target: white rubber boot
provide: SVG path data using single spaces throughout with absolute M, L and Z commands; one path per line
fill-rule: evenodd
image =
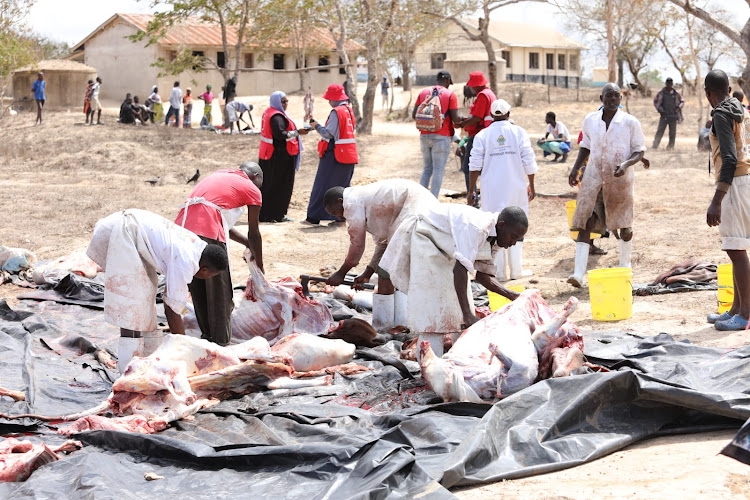
M 632 241 L 633 240 L 627 241 L 619 240 L 619 252 L 620 268 L 631 268 Z
M 508 249 L 509 259 L 510 275 L 511 279 L 520 279 L 534 275 L 532 271 L 523 269 L 523 242 L 519 241 Z
M 141 346 L 136 355 L 142 357 L 146 357 L 150 355 L 162 344 L 164 337 L 164 333 L 158 329 L 151 332 L 142 332 L 142 341 Z
M 497 270 L 496 277 L 498 281 L 503 282 L 508 281 L 506 270 L 506 249 L 502 248 L 498 248 L 494 262 Z
M 117 363 L 120 374 L 124 373 L 127 366 L 140 346 L 141 342 L 141 338 L 120 337 L 118 351 L 118 359 Z
M 393 327 L 395 311 L 395 294 L 386 295 L 378 294 L 373 294 L 372 321 L 372 325 L 375 330 L 379 332 L 384 332 Z
M 583 284 L 584 275 L 586 274 L 589 251 L 590 247 L 588 243 L 576 242 L 575 269 L 574 274 L 568 278 L 567 282 L 575 287 L 580 288 Z
M 394 309 L 394 326 L 407 326 L 408 296 L 405 294 L 397 290 L 394 295 L 395 306 Z

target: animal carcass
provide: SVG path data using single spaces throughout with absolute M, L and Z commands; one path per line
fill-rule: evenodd
M 246 342 L 228 347 L 222 347 L 205 340 L 182 335 L 169 335 L 158 349 L 148 357 L 134 357 L 121 377 L 114 382 L 111 395 L 102 405 L 82 414 L 60 418 L 66 420 L 77 420 L 62 432 L 68 434 L 87 430 L 106 429 L 145 433 L 154 433 L 166 428 L 170 422 L 186 417 L 205 407 L 234 394 L 243 394 L 266 388 L 286 388 L 330 384 L 332 379 L 329 373 L 319 373 L 323 377 L 292 380 L 303 372 L 325 369 L 336 371 L 335 365 L 342 365 L 344 373 L 355 373 L 366 368 L 343 364 L 351 361 L 356 347 L 341 340 L 326 339 L 306 334 L 293 334 L 271 348 L 265 338 L 257 337 Z M 99 415 L 110 411 L 116 418 L 107 418 Z
M 573 348 L 583 353 L 583 341 L 576 326 L 567 320 L 576 308 L 577 299 L 571 297 L 560 314 L 554 314 L 537 290 L 527 290 L 519 298 L 468 328 L 443 358 L 436 357 L 427 342 L 422 342 L 420 347 L 422 375 L 436 394 L 446 401 L 470 401 L 495 400 L 522 390 L 538 380 L 549 377 L 551 368 L 560 375 L 569 374 L 576 369 L 569 365 L 580 358 L 562 352 Z M 562 366 L 552 365 L 555 360 L 568 365 Z
M 276 282 L 268 281 L 254 262 L 249 262 L 250 273 L 242 302 L 232 313 L 232 338 L 242 341 L 261 335 L 272 344 L 277 340 L 293 333 L 305 333 L 315 335 L 323 335 L 338 327 L 339 323 L 334 321 L 328 308 L 324 305 L 303 295 L 301 284 L 288 277 Z
M 35 469 L 60 459 L 59 453 L 70 452 L 81 448 L 81 443 L 77 441 L 67 441 L 59 447 L 51 448 L 44 444 L 34 444 L 29 441 L 21 441 L 14 438 L 7 438 L 0 442 L 0 482 L 12 482 L 25 481 Z

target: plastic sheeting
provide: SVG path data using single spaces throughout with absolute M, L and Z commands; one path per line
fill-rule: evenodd
M 0 498 L 100 497 L 178 495 L 188 498 L 230 498 L 251 491 L 254 497 L 319 498 L 450 497 L 448 488 L 527 476 L 567 468 L 601 457 L 639 440 L 661 433 L 693 432 L 723 428 L 738 428 L 750 415 L 750 376 L 750 347 L 729 351 L 700 347 L 662 335 L 644 339 L 621 333 L 586 334 L 586 353 L 591 361 L 610 367 L 612 372 L 545 380 L 494 405 L 440 402 L 424 387 L 414 363 L 398 360 L 399 342 L 359 351 L 362 361 L 375 369 L 367 375 L 351 378 L 336 376 L 337 385 L 307 389 L 268 391 L 226 401 L 153 436 L 100 430 L 76 435 L 87 446 L 60 461 L 41 467 L 24 483 L 0 484 Z M 30 409 L 41 412 L 84 409 L 106 398 L 108 384 L 90 354 L 63 350 L 60 355 L 44 347 L 39 340 L 54 342 L 75 331 L 106 348 L 109 333 L 94 325 L 101 312 L 77 308 L 82 314 L 71 315 L 72 305 L 39 310 L 43 304 L 33 306 L 39 314 L 10 311 L 6 306 L 0 313 L 0 384 L 28 391 Z M 17 410 L 23 403 L 0 402 L 0 411 Z M 148 483 L 142 476 L 151 471 L 166 478 Z M 26 431 L 51 432 L 31 421 Z M 76 387 L 69 382 L 80 378 L 92 387 Z

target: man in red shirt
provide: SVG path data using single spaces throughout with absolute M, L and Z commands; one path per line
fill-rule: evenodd
M 175 223 L 191 231 L 210 244 L 217 244 L 226 249 L 229 238 L 247 247 L 259 268 L 263 271 L 262 240 L 259 228 L 259 217 L 262 200 L 260 189 L 264 175 L 256 162 L 245 162 L 239 168 L 216 171 L 197 184 L 177 216 Z M 196 316 L 203 338 L 221 345 L 227 345 L 231 338 L 231 314 L 233 307 L 233 292 L 229 268 L 212 278 L 193 280 L 188 287 L 192 297 Z M 233 228 L 246 206 L 248 214 L 248 233 L 246 237 Z
M 461 121 L 458 112 L 457 97 L 449 88 L 453 82 L 450 73 L 446 71 L 440 71 L 437 75 L 437 85 L 426 88 L 419 94 L 412 115 L 413 120 L 420 105 L 434 93 L 438 92 L 443 119 L 443 127 L 436 132 L 421 131 L 420 143 L 423 160 L 423 171 L 419 182 L 424 187 L 430 190 L 434 196 L 438 197 L 442 182 L 445 167 L 451 148 L 451 142 L 454 132 L 454 123 Z M 430 188 L 430 178 L 433 182 Z
M 470 116 L 455 125 L 464 128 L 468 134 L 469 138 L 465 146 L 465 153 L 462 164 L 462 171 L 464 172 L 467 192 L 468 193 L 470 185 L 469 178 L 469 160 L 474 138 L 479 131 L 490 125 L 493 121 L 490 110 L 492 103 L 496 100 L 496 96 L 491 89 L 487 87 L 488 81 L 481 71 L 470 73 L 470 77 L 466 85 L 471 89 L 476 98 L 474 104 L 470 107 Z

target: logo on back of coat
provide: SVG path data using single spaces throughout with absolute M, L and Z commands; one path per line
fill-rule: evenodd
M 499 135 L 497 139 L 497 143 L 502 146 L 506 141 L 505 137 L 503 135 Z

